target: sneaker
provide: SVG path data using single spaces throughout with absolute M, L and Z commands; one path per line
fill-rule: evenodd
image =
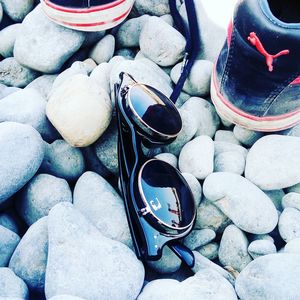
M 134 2 L 134 0 L 116 0 L 112 1 L 108 0 L 41 0 L 42 8 L 48 17 L 55 22 L 66 27 L 78 30 L 87 31 L 102 31 L 116 26 L 126 18 L 130 12 Z
M 261 131 L 276 131 L 291 127 L 300 122 L 300 1 L 296 0 L 245 0 L 238 2 L 235 10 L 233 22 L 228 26 L 228 36 L 216 62 L 211 82 L 211 97 L 219 115 L 226 120 L 252 130 Z

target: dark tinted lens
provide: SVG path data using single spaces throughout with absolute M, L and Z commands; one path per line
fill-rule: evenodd
M 152 87 L 138 84 L 136 84 L 130 89 L 129 98 L 132 108 L 137 116 L 145 123 L 152 128 L 160 133 L 168 135 L 176 135 L 180 132 L 182 125 L 181 118 L 176 108 L 172 102 L 165 96 L 160 92 Z
M 153 214 L 160 220 L 168 226 L 176 228 L 181 228 L 190 225 L 194 217 L 195 209 L 193 197 L 182 176 L 179 171 L 167 163 L 159 160 L 150 160 L 144 165 L 139 178 L 139 186 L 141 191 Z

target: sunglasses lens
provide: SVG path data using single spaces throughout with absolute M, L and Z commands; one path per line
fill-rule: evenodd
M 149 127 L 162 134 L 169 135 L 176 135 L 180 132 L 182 125 L 181 117 L 177 109 L 173 103 L 163 94 L 154 88 L 152 87 L 140 84 L 137 84 L 130 88 L 129 96 L 129 100 L 130 106 L 134 113 L 141 122 L 145 124 Z
M 158 219 L 164 224 L 175 229 L 181 229 L 190 225 L 193 221 L 195 214 L 195 209 L 194 200 L 190 190 L 179 171 L 167 163 L 159 160 L 154 159 L 146 162 L 141 170 L 139 180 L 139 189 L 142 196 L 148 205 L 151 211 L 155 216 Z

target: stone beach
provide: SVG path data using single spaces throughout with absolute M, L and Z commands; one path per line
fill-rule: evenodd
M 129 17 L 119 27 L 103 32 L 88 33 L 65 28 L 50 21 L 45 15 L 38 0 L 0 0 L 0 300 L 149 300 L 153 299 L 172 300 L 295 300 L 300 298 L 300 125 L 283 131 L 271 133 L 255 132 L 227 122 L 219 117 L 210 99 L 210 80 L 215 60 L 226 38 L 226 31 L 212 21 L 205 12 L 201 0 L 195 1 L 201 30 L 201 50 L 176 104 L 184 124 L 176 140 L 152 152 L 155 158 L 165 161 L 181 171 L 194 196 L 197 214 L 193 231 L 180 241 L 192 250 L 195 256 L 195 265 L 191 271 L 166 245 L 161 260 L 142 263 L 136 256 L 126 216 L 124 204 L 118 185 L 118 137 L 114 93 L 114 86 L 122 71 L 131 74 L 137 81 L 154 87 L 169 97 L 180 75 L 186 40 L 174 25 L 167 0 L 136 0 Z M 185 5 L 178 2 L 180 14 L 186 19 Z

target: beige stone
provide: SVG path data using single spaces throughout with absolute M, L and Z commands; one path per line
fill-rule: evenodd
M 76 147 L 82 147 L 90 145 L 94 142 L 104 133 L 110 122 L 112 114 L 112 106 L 110 98 L 106 91 L 102 88 L 98 86 L 94 80 L 86 75 L 78 74 L 71 77 L 54 90 L 48 102 L 46 109 L 47 116 L 54 126 L 68 143 Z

